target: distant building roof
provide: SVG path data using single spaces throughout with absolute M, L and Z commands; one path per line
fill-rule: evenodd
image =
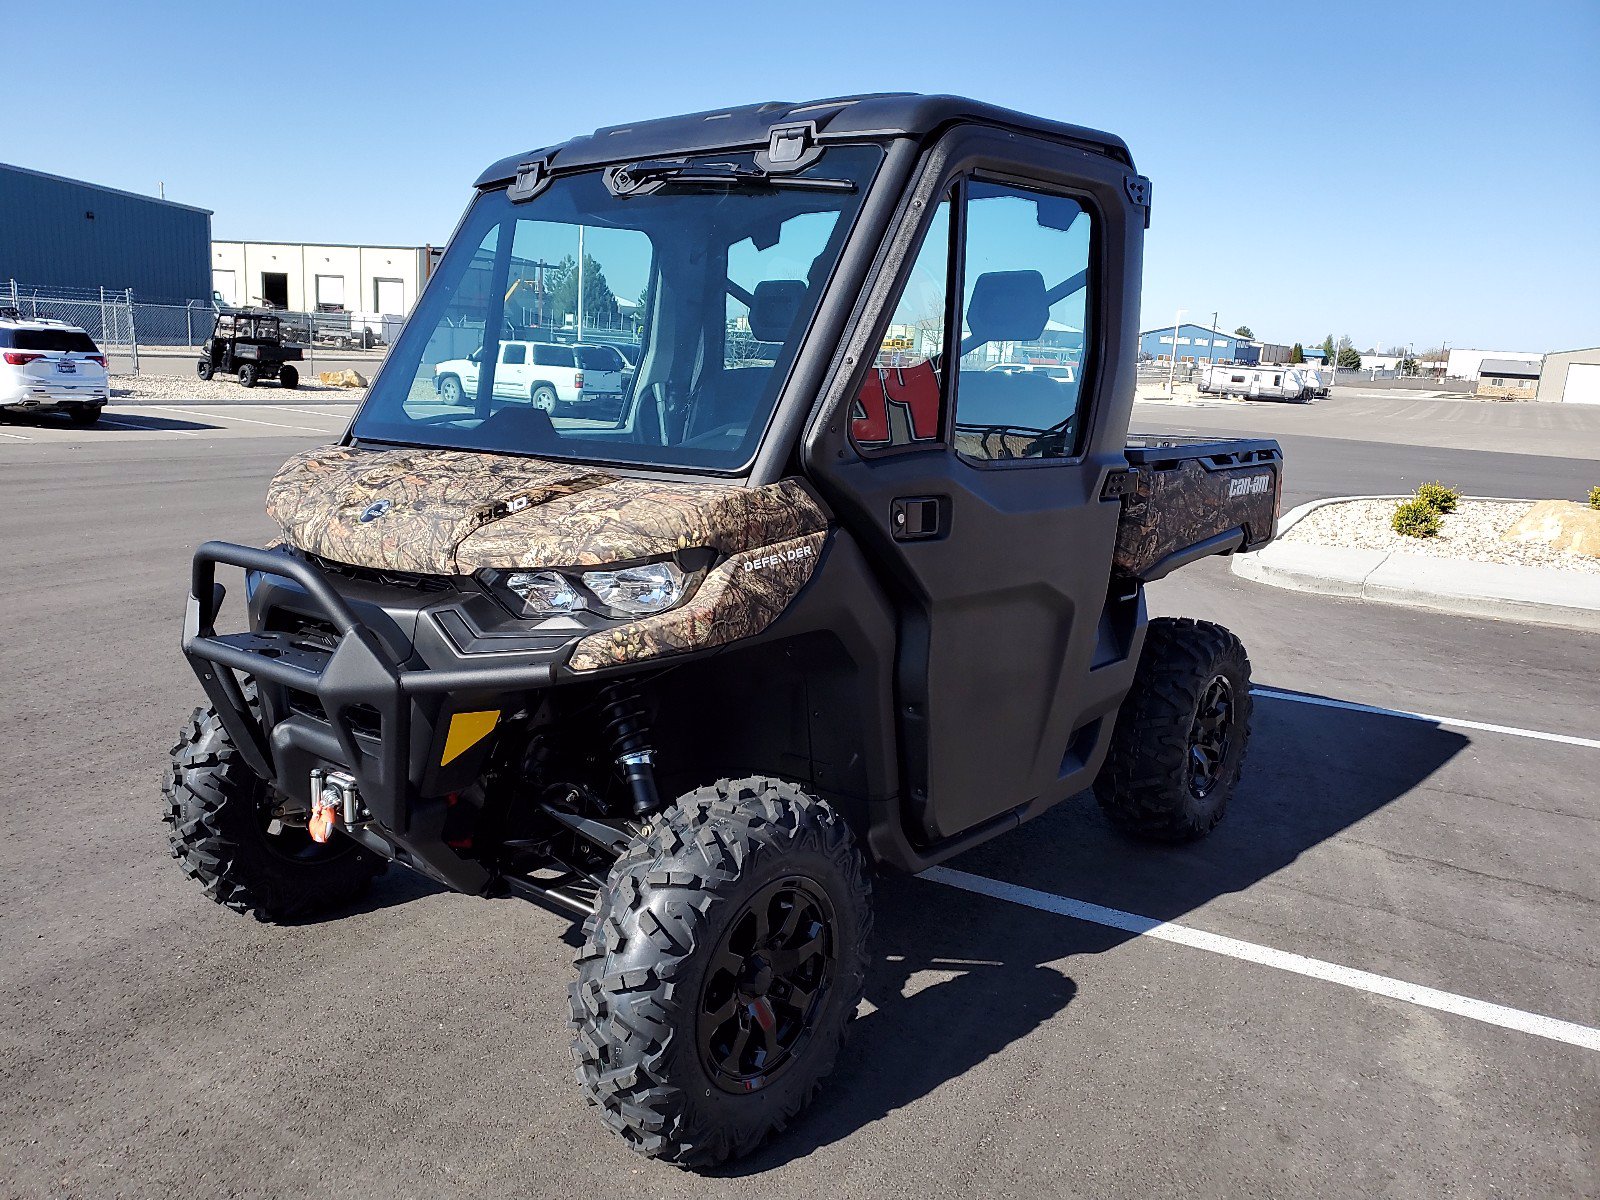
M 1540 374 L 1540 364 L 1514 359 L 1485 358 L 1480 362 L 1479 376 L 1488 376 L 1530 378 L 1537 378 Z
M 1184 330 L 1195 330 L 1208 335 L 1213 335 L 1210 327 L 1190 322 L 1184 322 L 1179 326 L 1180 334 Z M 1141 337 L 1164 333 L 1170 335 L 1174 327 L 1172 323 L 1142 331 Z M 1213 336 L 1235 340 L 1246 340 L 1239 335 L 1218 329 Z
M 57 175 L 12 164 L 0 163 L 0 169 L 93 191 L 126 197 L 141 201 L 210 215 L 214 215 L 212 210 L 168 200 L 162 197 L 145 195 L 90 182 Z

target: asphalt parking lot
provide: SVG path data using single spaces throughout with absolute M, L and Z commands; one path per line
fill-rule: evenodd
M 573 927 L 530 904 L 464 899 L 393 868 L 358 909 L 295 928 L 263 927 L 207 902 L 167 858 L 157 795 L 167 747 L 200 692 L 176 648 L 189 553 L 209 536 L 256 542 L 274 533 L 260 506 L 267 478 L 288 453 L 341 432 L 348 405 L 270 404 L 112 409 L 103 429 L 0 424 L 0 598 L 10 626 L 0 646 L 1 960 L 0 1181 L 13 1196 L 558 1195 L 762 1196 L 1593 1195 L 1600 1191 L 1600 752 L 1600 637 L 1256 588 L 1208 561 L 1152 588 L 1152 609 L 1221 620 L 1245 639 L 1259 692 L 1247 775 L 1234 809 L 1212 837 L 1190 848 L 1154 849 L 1121 840 L 1083 797 L 923 878 L 882 879 L 873 976 L 847 1055 L 807 1119 L 753 1157 L 705 1178 L 638 1159 L 602 1130 L 571 1083 L 564 1019 Z M 1305 408 L 1141 406 L 1136 428 L 1280 435 L 1289 461 L 1285 505 L 1320 495 L 1400 491 L 1437 477 L 1481 495 L 1578 495 L 1600 480 L 1600 413 L 1347 395 Z

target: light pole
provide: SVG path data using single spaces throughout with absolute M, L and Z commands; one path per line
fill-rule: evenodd
M 1178 347 L 1179 330 L 1182 316 L 1188 311 L 1181 308 L 1176 311 L 1173 332 L 1172 352 L 1169 367 L 1169 386 L 1168 390 L 1169 396 L 1173 393 L 1175 385 L 1175 376 Z
M 583 339 L 584 300 L 584 228 L 580 223 L 577 232 L 578 258 L 577 265 L 577 311 L 575 319 L 575 341 L 581 343 Z

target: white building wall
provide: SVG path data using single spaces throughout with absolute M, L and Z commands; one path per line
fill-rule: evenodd
M 427 274 L 427 250 L 414 247 L 385 247 L 213 241 L 212 246 L 213 285 L 224 291 L 224 298 L 241 305 L 258 305 L 265 302 L 262 273 L 283 273 L 287 278 L 287 309 L 304 312 L 341 295 L 345 312 L 405 316 L 416 301 Z M 230 297 L 220 285 L 231 281 L 234 291 Z M 317 277 L 323 277 L 320 302 Z
M 1544 357 L 1540 353 L 1462 348 L 1451 348 L 1444 375 L 1450 378 L 1475 380 L 1478 376 L 1481 363 L 1486 358 L 1512 359 L 1529 363 L 1537 367 Z

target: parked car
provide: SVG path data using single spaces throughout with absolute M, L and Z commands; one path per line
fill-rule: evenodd
M 1076 383 L 1076 372 L 1071 364 L 1046 364 L 1006 362 L 993 365 L 986 371 L 1007 374 L 1038 374 L 1062 383 Z
M 493 395 L 503 399 L 525 399 L 546 412 L 554 412 L 557 405 L 586 405 L 605 400 L 621 399 L 625 358 L 611 346 L 508 340 L 499 343 L 499 358 L 495 365 Z M 481 348 L 464 359 L 444 360 L 433 369 L 436 392 L 445 403 L 453 405 L 471 404 L 477 395 L 481 365 Z
M 109 397 L 107 358 L 84 329 L 64 322 L 23 317 L 8 309 L 10 316 L 0 312 L 0 412 L 61 412 L 78 425 L 91 426 L 98 420 Z

